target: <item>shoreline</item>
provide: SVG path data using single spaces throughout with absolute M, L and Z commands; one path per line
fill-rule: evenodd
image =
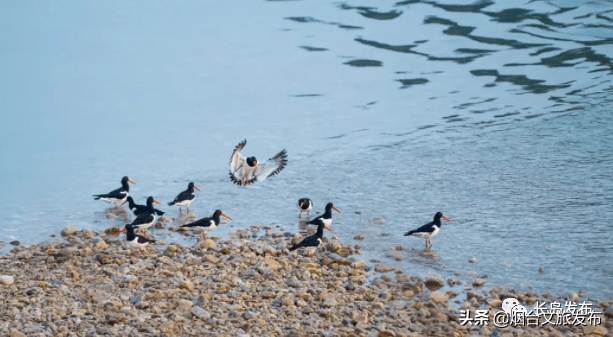
M 326 238 L 313 259 L 305 258 L 306 252 L 287 252 L 288 244 L 300 239 L 303 235 L 275 232 L 273 227 L 251 227 L 231 232 L 232 239 L 210 238 L 191 246 L 176 244 L 157 246 L 135 258 L 134 251 L 126 247 L 124 236 L 116 236 L 117 226 L 100 233 L 87 229 L 65 228 L 62 232 L 63 239 L 26 246 L 18 246 L 0 258 L 0 292 L 1 296 L 0 334 L 14 336 L 119 335 L 170 336 L 185 334 L 190 335 L 264 336 L 333 335 L 379 336 L 468 335 L 553 335 L 565 336 L 604 335 L 613 330 L 613 302 L 592 302 L 594 310 L 602 313 L 600 326 L 553 326 L 496 328 L 491 319 L 488 326 L 460 325 L 460 309 L 475 310 L 488 308 L 490 316 L 501 309 L 501 300 L 513 296 L 529 308 L 535 302 L 566 301 L 547 293 L 522 292 L 511 288 L 494 287 L 481 294 L 483 280 L 468 285 L 457 280 L 434 275 L 427 278 L 405 275 L 401 270 L 365 262 L 355 247 L 344 245 L 334 238 Z

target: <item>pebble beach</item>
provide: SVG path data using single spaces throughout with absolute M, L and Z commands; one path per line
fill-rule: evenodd
M 333 233 L 325 237 L 314 258 L 307 258 L 305 251 L 289 252 L 287 248 L 302 239 L 306 233 L 278 232 L 273 226 L 255 226 L 231 232 L 231 238 L 211 237 L 189 246 L 161 241 L 138 258 L 118 233 L 120 227 L 111 227 L 103 232 L 66 227 L 59 238 L 28 246 L 18 245 L 0 259 L 0 335 L 14 337 L 31 336 L 540 336 L 610 336 L 613 329 L 613 302 L 593 302 L 594 310 L 602 312 L 602 323 L 596 326 L 549 326 L 496 328 L 491 322 L 485 326 L 461 325 L 459 321 L 460 309 L 489 309 L 490 320 L 504 298 L 513 297 L 528 306 L 536 302 L 572 300 L 556 297 L 552 294 L 523 293 L 514 289 L 492 286 L 483 291 L 485 280 L 479 279 L 469 282 L 434 275 L 424 278 L 408 275 L 393 267 L 367 262 L 359 245 L 345 245 Z M 167 227 L 164 216 L 156 227 Z M 573 293 L 573 301 L 586 300 Z

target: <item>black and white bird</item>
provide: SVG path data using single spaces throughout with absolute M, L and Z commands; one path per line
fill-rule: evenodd
M 332 210 L 334 210 L 339 213 L 341 214 L 343 213 L 330 202 L 325 207 L 325 212 L 321 215 L 307 222 L 307 224 L 311 225 L 315 225 L 319 226 L 321 224 L 325 224 L 326 228 L 331 226 L 333 221 L 332 218 Z
M 135 229 L 143 230 L 143 231 L 152 226 L 157 218 L 157 215 L 153 206 L 153 203 L 162 204 L 151 196 L 147 200 L 146 210 L 135 218 L 133 222 L 130 225 Z M 147 236 L 146 234 L 143 235 Z
M 145 205 L 142 205 L 136 204 L 131 196 L 128 196 L 127 199 L 129 209 L 133 212 L 133 214 L 137 216 L 145 212 L 149 212 L 149 208 Z M 163 215 L 165 213 L 162 211 L 154 208 L 154 212 L 159 216 Z
M 257 181 L 262 181 L 273 175 L 277 174 L 283 170 L 287 163 L 287 154 L 285 149 L 281 151 L 273 157 L 262 163 L 258 162 L 255 157 L 244 157 L 241 153 L 241 151 L 245 146 L 248 141 L 244 140 L 238 144 L 233 151 L 230 162 L 230 178 L 235 184 L 243 186 L 251 184 Z
M 180 226 L 183 227 L 201 227 L 204 229 L 203 238 L 206 238 L 206 233 L 211 231 L 215 229 L 220 223 L 220 215 L 229 220 L 233 220 L 232 218 L 224 213 L 219 209 L 214 212 L 214 214 L 210 217 L 203 218 L 191 223 Z
M 157 240 L 150 239 L 136 234 L 133 226 L 129 224 L 126 224 L 123 230 L 120 231 L 120 233 L 126 232 L 126 238 L 128 242 L 128 246 L 138 249 L 136 255 L 137 259 L 140 255 L 142 250 L 147 247 L 155 244 Z
M 441 218 L 449 222 L 456 222 L 447 217 L 440 212 L 437 212 L 434 217 L 433 221 L 426 224 L 414 230 L 412 230 L 404 234 L 406 236 L 413 236 L 423 238 L 425 239 L 425 243 L 424 243 L 426 247 L 432 246 L 431 239 L 438 234 L 441 228 Z
M 137 183 L 133 181 L 126 176 L 124 176 L 121 181 L 122 187 L 116 189 L 106 194 L 93 195 L 95 200 L 102 200 L 117 206 L 123 205 L 126 201 L 126 200 L 129 195 L 129 183 L 135 184 Z
M 306 247 L 311 248 L 308 255 L 309 257 L 313 257 L 318 247 L 322 244 L 323 230 L 324 228 L 329 231 L 332 231 L 325 223 L 321 222 L 318 226 L 316 233 L 304 239 L 299 243 L 289 248 L 289 251 L 293 251 L 297 249 L 302 247 Z
M 308 218 L 309 214 L 313 207 L 313 203 L 310 199 L 306 198 L 302 198 L 298 200 L 298 208 L 300 212 L 299 215 L 300 218 L 302 213 L 302 212 L 306 212 Z
M 175 205 L 179 206 L 180 211 L 181 213 L 181 206 L 185 206 L 187 207 L 187 211 L 189 214 L 189 207 L 195 198 L 195 194 L 194 189 L 195 189 L 199 191 L 201 190 L 193 183 L 195 182 L 190 182 L 187 189 L 186 190 L 181 192 L 173 201 L 168 203 L 169 206 Z

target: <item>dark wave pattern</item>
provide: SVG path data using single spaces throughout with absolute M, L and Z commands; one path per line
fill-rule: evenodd
M 483 127 L 486 120 L 500 120 L 506 117 L 516 120 L 528 119 L 567 110 L 576 112 L 578 103 L 585 109 L 592 105 L 601 105 L 603 100 L 613 89 L 609 81 L 613 71 L 613 3 L 607 2 L 590 5 L 576 2 L 560 5 L 553 2 L 532 1 L 522 5 L 501 1 L 479 1 L 459 4 L 424 0 L 409 0 L 396 2 L 372 2 L 370 6 L 362 4 L 358 6 L 348 2 L 337 4 L 339 21 L 348 22 L 347 12 L 353 12 L 357 15 L 350 18 L 351 24 L 340 24 L 328 16 L 325 21 L 307 17 L 292 17 L 287 19 L 303 23 L 314 22 L 336 25 L 347 30 L 360 29 L 360 36 L 352 36 L 350 32 L 345 37 L 373 50 L 360 48 L 361 53 L 349 54 L 341 48 L 335 48 L 338 57 L 347 57 L 354 59 L 343 64 L 358 67 L 376 67 L 381 78 L 389 78 L 402 85 L 394 87 L 414 96 L 421 93 L 431 100 L 442 100 L 446 93 L 431 93 L 432 86 L 456 93 L 454 100 L 460 97 L 472 97 L 465 102 L 451 106 L 466 116 L 453 120 Z M 478 110 L 459 108 L 470 106 L 473 97 L 482 101 Z M 517 99 L 516 95 L 535 95 L 529 105 Z M 379 34 L 374 26 L 389 25 L 388 34 Z M 453 85 L 446 74 L 452 75 L 457 84 Z M 492 101 L 483 100 L 483 97 L 497 97 Z M 399 78 L 398 74 L 413 74 Z M 569 105 L 561 109 L 560 105 Z

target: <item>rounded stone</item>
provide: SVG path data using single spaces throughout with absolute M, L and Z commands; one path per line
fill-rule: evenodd
M 429 299 L 437 303 L 445 303 L 448 301 L 449 297 L 445 294 L 441 292 L 437 291 L 435 291 L 430 294 Z
M 14 283 L 14 277 L 9 275 L 4 275 L 0 276 L 0 283 L 4 285 L 10 285 Z
M 61 231 L 61 235 L 64 236 L 71 236 L 77 234 L 77 230 L 74 226 L 70 225 L 68 225 Z

